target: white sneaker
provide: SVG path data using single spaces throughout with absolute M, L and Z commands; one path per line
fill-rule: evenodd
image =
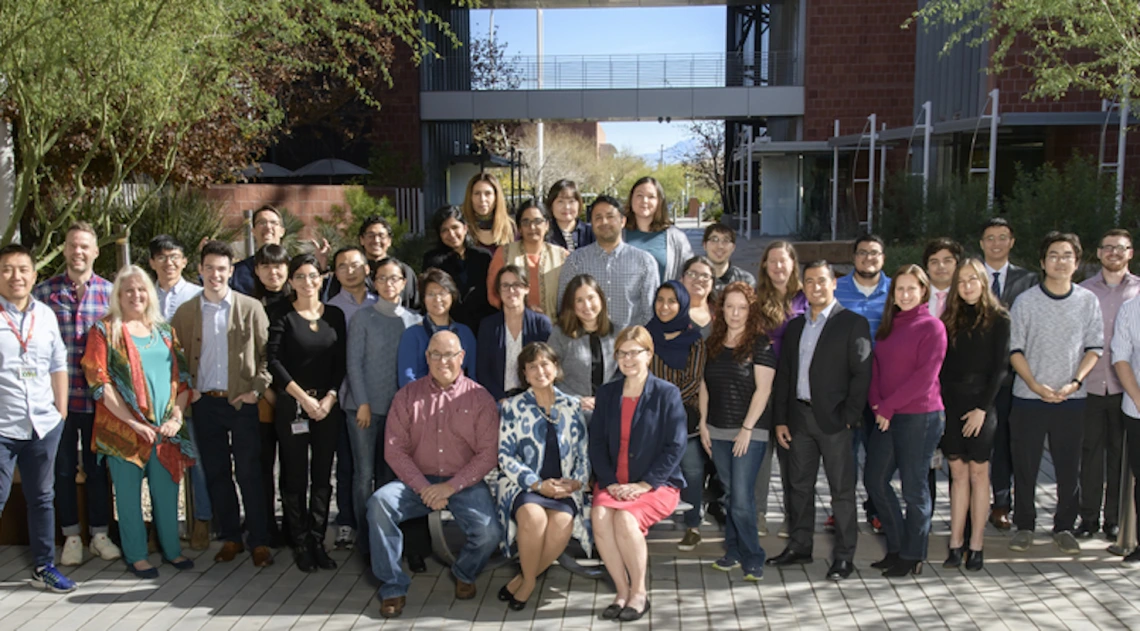
M 334 543 L 334 548 L 338 550 L 351 550 L 354 546 L 356 535 L 356 530 L 349 526 L 340 526 L 338 529 L 338 533 Z
M 107 537 L 106 533 L 96 533 L 92 538 L 90 545 L 90 550 L 92 554 L 108 561 L 119 559 L 122 557 L 121 550 Z
M 61 553 L 59 566 L 77 566 L 83 564 L 83 553 L 84 547 L 80 536 L 76 535 L 72 535 L 67 537 Z

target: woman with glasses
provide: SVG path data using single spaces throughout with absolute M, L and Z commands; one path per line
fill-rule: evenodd
M 687 260 L 682 269 L 681 281 L 690 296 L 689 314 L 690 320 L 700 330 L 702 338 L 707 339 L 711 333 L 714 316 L 712 308 L 714 280 L 713 267 L 712 263 L 705 256 L 694 256 Z
M 111 292 L 109 314 L 91 328 L 82 364 L 97 405 L 91 447 L 106 460 L 116 494 L 123 554 L 128 570 L 138 578 L 156 578 L 159 572 L 147 559 L 148 545 L 141 504 L 142 479 L 148 480 L 154 522 L 164 560 L 181 571 L 194 567 L 193 561 L 182 555 L 179 533 L 178 492 L 183 470 L 193 464 L 196 456 L 183 415 L 190 393 L 190 371 L 173 329 L 161 317 L 156 291 L 147 272 L 136 266 L 128 266 L 118 273 Z
M 509 214 L 501 186 L 497 178 L 489 172 L 481 172 L 472 177 L 467 186 L 462 206 L 462 213 L 466 223 L 474 237 L 475 243 L 489 250 L 492 254 L 499 248 L 516 241 L 516 228 Z
M 276 392 L 275 421 L 280 448 L 282 477 L 282 500 L 287 528 L 297 567 L 304 572 L 315 572 L 317 568 L 336 569 L 336 564 L 324 549 L 330 501 L 332 464 L 343 415 L 337 400 L 339 389 L 345 377 L 347 332 L 343 311 L 320 302 L 321 277 L 316 257 L 309 253 L 293 257 L 289 265 L 289 281 L 294 293 L 293 303 L 281 303 L 271 318 L 267 351 L 269 368 L 274 378 L 273 387 Z
M 522 270 L 517 266 L 511 264 L 497 270 L 494 294 L 501 300 L 502 311 L 489 316 L 483 320 L 477 340 L 478 358 L 476 365 L 476 379 L 498 402 L 527 385 L 519 378 L 519 356 L 524 347 L 534 342 L 546 342 L 551 333 L 551 322 L 546 316 L 527 308 L 524 297 L 528 292 L 528 281 Z
M 551 333 L 548 342 L 562 360 L 563 380 L 561 384 L 563 392 L 580 398 L 588 421 L 594 409 L 595 395 L 599 387 L 610 380 L 616 369 L 616 363 L 613 359 L 615 332 L 608 316 L 606 297 L 595 279 L 583 273 L 571 279 L 566 288 L 557 320 L 557 326 Z
M 625 242 L 652 255 L 658 265 L 660 281 L 679 279 L 682 273 L 682 265 L 694 255 L 689 240 L 681 230 L 672 225 L 662 185 L 653 177 L 643 177 L 634 183 L 627 200 Z
M 945 418 L 939 379 L 947 348 L 946 327 L 928 311 L 929 281 L 922 267 L 912 264 L 901 267 L 893 278 L 881 322 L 875 335 L 868 403 L 875 416 L 875 425 L 868 441 L 865 482 L 868 493 L 882 520 L 887 546 L 887 556 L 871 566 L 883 570 L 883 576 L 898 577 L 920 573 L 926 556 L 932 513 L 932 499 L 927 481 L 931 460 L 942 436 Z M 905 519 L 891 481 L 897 471 L 902 484 L 903 499 L 907 506 Z
M 502 303 L 495 289 L 498 271 L 506 265 L 513 265 L 525 271 L 529 291 L 525 298 L 526 307 L 540 314 L 555 314 L 557 310 L 559 274 L 569 253 L 564 248 L 547 242 L 550 232 L 551 218 L 546 208 L 538 201 L 528 200 L 520 205 L 516 213 L 516 223 L 521 231 L 521 240 L 500 248 L 495 252 L 488 271 L 487 284 L 488 300 L 493 307 L 501 308 Z
M 397 372 L 398 386 L 402 387 L 429 374 L 426 353 L 432 335 L 441 330 L 450 330 L 458 336 L 465 355 L 462 365 L 464 373 L 473 379 L 476 374 L 477 344 L 471 329 L 466 325 L 452 319 L 452 309 L 459 302 L 459 289 L 450 275 L 440 269 L 427 269 L 420 277 L 421 294 L 423 298 L 425 315 L 420 325 L 408 328 L 400 338 L 397 353 Z
M 489 251 L 476 245 L 471 236 L 462 210 L 454 206 L 446 206 L 438 210 L 433 218 L 433 229 L 439 240 L 439 245 L 425 254 L 422 267 L 424 271 L 434 268 L 441 270 L 451 278 L 456 291 L 453 301 L 456 308 L 455 319 L 473 331 L 477 330 L 482 319 L 494 312 L 495 308 L 488 303 L 487 282 L 492 255 Z
M 726 572 L 741 566 L 746 580 L 755 581 L 762 579 L 766 555 L 759 541 L 754 486 L 765 455 L 771 421 L 770 397 L 776 364 L 776 357 L 762 325 L 763 321 L 754 290 L 745 282 L 733 282 L 726 286 L 719 300 L 718 316 L 707 344 L 708 358 L 700 391 L 700 440 L 706 452 L 712 459 L 725 490 L 728 517 L 726 525 L 723 557 L 713 563 L 712 568 Z
M 960 566 L 965 555 L 966 570 L 979 571 L 984 565 L 982 545 L 990 504 L 989 461 L 992 453 L 996 428 L 995 398 L 1008 371 L 1011 322 L 999 299 L 988 290 L 986 269 L 979 260 L 971 258 L 962 262 L 955 271 L 942 321 L 946 325 L 948 345 L 939 376 L 942 397 L 946 411 L 946 424 L 940 447 L 949 462 L 951 475 L 951 531 L 948 557 L 943 567 L 955 568 Z M 971 520 L 970 546 L 968 554 L 965 549 L 965 528 L 967 517 Z
M 585 205 L 575 181 L 561 178 L 550 187 L 545 200 L 546 206 L 553 214 L 555 225 L 551 226 L 550 241 L 570 252 L 594 242 L 595 238 L 591 225 L 580 219 Z
M 617 590 L 614 602 L 602 611 L 602 618 L 626 622 L 640 619 L 650 608 L 646 582 L 648 556 L 645 537 L 650 527 L 674 511 L 685 483 L 680 467 L 686 443 L 686 417 L 680 392 L 677 387 L 652 375 L 648 368 L 655 349 L 652 337 L 645 327 L 633 326 L 621 331 L 615 342 L 615 354 L 622 376 L 598 389 L 595 411 L 589 426 L 589 445 L 590 461 L 596 482 L 593 497 L 591 516 L 595 545 Z

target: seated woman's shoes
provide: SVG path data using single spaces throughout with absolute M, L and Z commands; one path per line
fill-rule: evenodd
M 411 554 L 406 557 L 409 570 L 414 573 L 422 573 L 427 571 L 425 559 L 423 556 L 415 554 Z
M 499 601 L 506 602 L 513 600 L 513 595 L 505 584 L 498 592 L 497 597 Z
M 640 612 L 630 607 L 623 608 L 617 618 L 620 622 L 631 622 L 641 619 L 650 609 L 650 601 L 647 599 L 644 607 Z
M 943 564 L 943 568 L 959 568 L 962 562 L 965 550 L 965 546 L 961 546 L 956 548 L 949 548 L 947 558 Z
M 522 611 L 527 606 L 527 601 L 521 601 L 516 599 L 513 597 L 509 600 L 508 605 L 509 609 L 513 611 Z
M 181 560 L 174 560 L 164 559 L 164 561 L 179 570 L 188 570 L 194 568 L 194 563 L 192 559 L 183 557 Z
M 159 575 L 158 569 L 154 567 L 150 567 L 145 569 L 138 569 L 131 563 L 126 564 L 128 571 L 132 573 L 136 577 L 142 579 L 150 579 L 157 578 Z
M 983 569 L 984 565 L 984 552 L 981 550 L 969 550 L 966 557 L 965 564 L 965 569 L 969 571 L 979 571 Z
M 394 598 L 384 599 L 381 604 L 380 615 L 384 618 L 391 618 L 401 616 L 406 603 L 406 596 L 400 596 Z
M 624 608 L 623 605 L 619 605 L 615 603 L 608 606 L 604 609 L 601 615 L 602 619 L 611 620 L 617 619 Z

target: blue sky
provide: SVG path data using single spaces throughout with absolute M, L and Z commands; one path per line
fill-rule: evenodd
M 544 33 L 544 55 L 700 53 L 724 53 L 725 6 L 705 7 L 586 9 L 547 9 L 543 11 Z M 656 153 L 662 144 L 667 148 L 687 138 L 687 121 L 674 121 L 670 124 L 653 122 L 604 122 L 603 127 L 609 143 L 637 154 Z M 536 10 L 493 10 L 493 19 L 501 41 L 507 42 L 509 53 L 527 56 L 536 55 L 537 38 Z M 471 11 L 471 34 L 484 36 L 488 33 L 492 10 Z

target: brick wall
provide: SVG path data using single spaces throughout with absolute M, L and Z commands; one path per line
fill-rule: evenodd
M 377 174 L 385 185 L 404 187 L 418 187 L 422 185 L 422 153 L 420 109 L 420 78 L 419 69 L 412 60 L 409 49 L 402 42 L 397 44 L 395 59 L 390 67 L 394 87 L 374 90 L 374 95 L 381 104 L 381 110 L 373 115 L 371 127 L 366 132 L 366 137 L 377 149 L 385 154 L 384 173 Z
M 312 226 L 316 217 L 329 217 L 334 205 L 346 207 L 345 186 L 331 185 L 280 184 L 225 184 L 208 186 L 205 191 L 207 198 L 222 204 L 226 226 L 235 226 L 243 222 L 242 211 L 255 209 L 267 204 L 286 211 L 302 219 L 307 226 Z M 381 187 L 364 187 L 369 194 L 376 197 L 394 194 L 394 189 Z
M 1006 113 L 1018 112 L 1062 112 L 1099 111 L 1101 107 L 1101 97 L 1093 92 L 1083 91 L 1071 91 L 1064 98 L 1057 100 L 1038 99 L 1033 101 L 1025 98 L 1033 83 L 1033 77 L 1028 68 L 1033 62 L 1023 51 L 1032 46 L 1031 39 L 1020 35 L 1015 42 L 1013 51 L 1005 64 L 1008 68 L 1000 75 L 987 77 L 987 91 L 996 88 L 1000 89 L 1000 110 Z M 995 44 L 991 44 L 991 55 Z

